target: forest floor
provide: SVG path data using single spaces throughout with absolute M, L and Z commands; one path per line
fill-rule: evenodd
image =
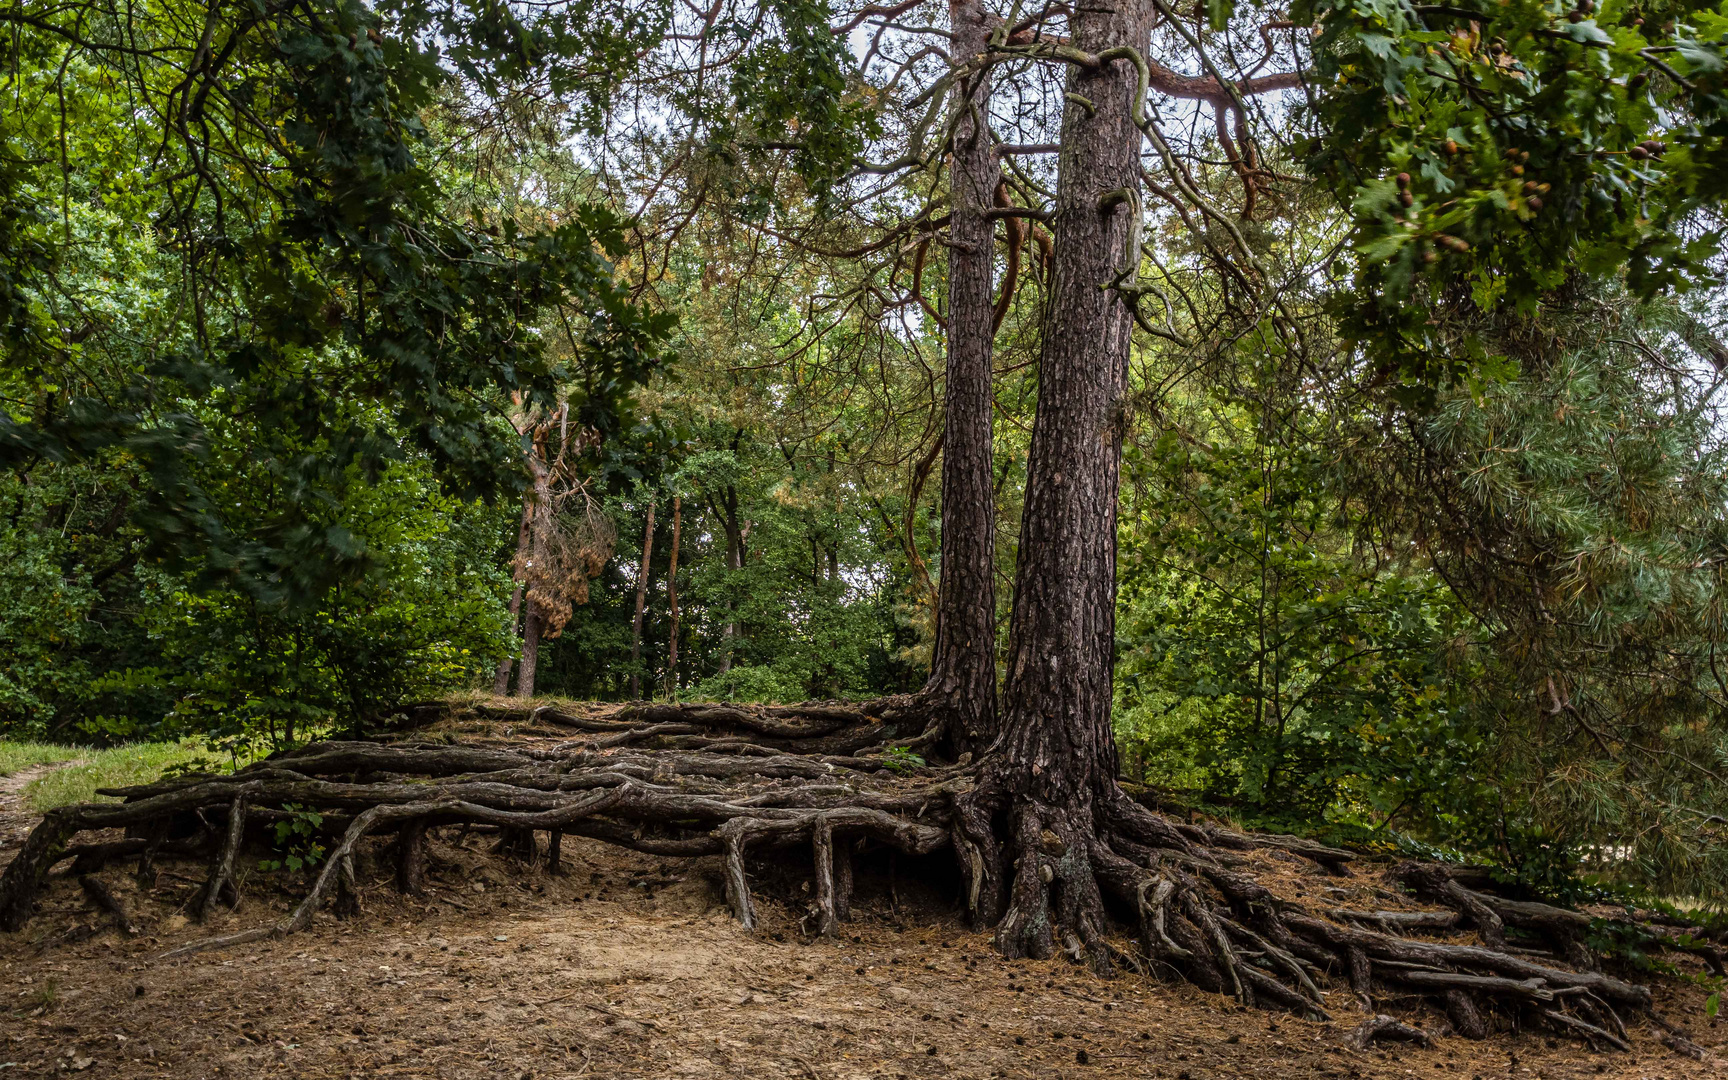
M 146 894 L 120 864 L 99 875 L 145 929 L 130 940 L 102 924 L 73 880 L 55 882 L 27 930 L 0 938 L 0 1077 L 69 1075 L 190 1079 L 247 1077 L 608 1078 L 709 1077 L 816 1080 L 953 1077 L 1340 1080 L 1546 1080 L 1606 1076 L 1658 1080 L 1724 1075 L 1728 1065 L 1678 1057 L 1643 1023 L 1633 1025 L 1634 1053 L 1600 1053 L 1540 1031 L 1503 1031 L 1480 1043 L 1444 1035 L 1444 1016 L 1389 997 L 1375 1006 L 1441 1035 L 1433 1047 L 1350 1048 L 1346 1037 L 1363 1016 L 1345 991 L 1334 992 L 1330 1024 L 1243 1008 L 1222 997 L 1129 975 L 1101 980 L 1063 961 L 1004 961 L 959 919 L 953 898 L 908 870 L 861 879 L 852 919 L 832 943 L 802 939 L 797 876 L 763 883 L 760 927 L 746 932 L 731 919 L 714 868 L 701 861 L 664 860 L 567 837 L 559 876 L 489 854 L 492 836 L 434 833 L 425 900 L 395 894 L 387 863 L 361 861 L 362 912 L 343 920 L 323 914 L 307 934 L 169 960 L 162 954 L 206 935 L 279 920 L 305 887 L 253 870 L 238 913 L 222 909 L 211 927 L 189 923 L 184 914 L 204 868 L 170 864 Z M 1705 1018 L 1702 989 L 1684 980 L 1658 981 L 1657 1006 L 1711 1052 L 1728 1053 L 1728 1028 Z M 1296 859 L 1261 867 L 1293 892 L 1326 893 L 1340 902 L 1396 901 L 1366 875 L 1328 879 Z M 30 815 L 16 805 L 18 784 L 0 786 L 0 864 L 15 853 Z

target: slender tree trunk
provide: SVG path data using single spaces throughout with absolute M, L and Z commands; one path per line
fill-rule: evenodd
M 641 699 L 641 674 L 640 667 L 642 634 L 652 552 L 656 502 L 651 499 L 647 512 L 642 549 L 642 556 L 636 595 L 632 642 L 632 667 L 630 679 L 630 693 L 633 700 Z
M 952 755 L 983 750 L 995 736 L 997 727 L 995 642 L 994 505 L 992 485 L 992 376 L 994 305 L 992 293 L 994 226 L 986 214 L 1000 180 L 1000 165 L 989 129 L 990 76 L 987 69 L 960 81 L 954 92 L 954 109 L 960 114 L 953 133 L 946 378 L 942 468 L 941 551 L 932 670 L 924 691 L 945 714 L 944 748 Z M 956 59 L 985 53 L 990 29 L 981 0 L 949 0 Z
M 518 566 L 527 556 L 529 546 L 532 500 L 525 499 L 520 522 L 516 562 Z M 519 616 L 524 592 L 524 585 L 518 568 L 516 583 L 508 606 L 511 636 L 516 636 L 520 628 Z M 493 689 L 494 695 L 503 696 L 508 693 L 514 658 L 507 655 L 500 660 L 496 671 Z
M 744 561 L 744 539 L 743 530 L 737 515 L 737 496 L 734 488 L 728 487 L 722 497 L 719 518 L 727 540 L 726 563 L 729 572 L 734 573 L 741 569 Z M 731 669 L 733 658 L 733 650 L 738 633 L 735 600 L 727 599 L 728 618 L 723 628 L 719 671 L 722 675 Z
M 680 615 L 677 588 L 677 576 L 681 529 L 681 498 L 675 495 L 673 501 L 672 533 L 667 584 L 669 615 L 669 636 L 666 687 L 667 696 L 675 699 L 677 692 L 678 643 L 680 628 Z
M 516 697 L 527 698 L 534 696 L 537 671 L 537 657 L 543 621 L 538 607 L 530 595 L 526 601 L 527 612 L 524 621 L 522 654 L 518 672 Z
M 997 928 L 997 947 L 1008 955 L 1048 956 L 1054 945 L 1089 953 L 1094 967 L 1109 966 L 1102 938 L 1104 916 L 1089 854 L 1123 797 L 1116 786 L 1117 756 L 1111 725 L 1117 498 L 1132 316 L 1118 292 L 1108 287 L 1137 252 L 1140 133 L 1132 121 L 1135 68 L 1125 60 L 1102 68 L 1069 67 L 1054 224 L 1055 263 L 1040 360 L 1038 409 L 1031 442 L 1011 626 L 1000 752 L 991 758 L 982 787 L 991 792 L 993 814 L 1011 830 L 1014 870 L 1007 911 Z M 1147 0 L 1119 0 L 1117 7 L 1076 7 L 1072 20 L 1074 45 L 1092 54 L 1117 45 L 1146 49 L 1153 17 Z

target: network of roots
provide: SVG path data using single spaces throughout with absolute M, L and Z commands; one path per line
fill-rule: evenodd
M 1544 1024 L 1603 1048 L 1628 1049 L 1627 1021 L 1650 1022 L 1677 1052 L 1703 1055 L 1653 1011 L 1649 988 L 1605 971 L 1589 943 L 1602 937 L 1603 920 L 1586 913 L 1500 894 L 1482 870 L 1420 862 L 1369 868 L 1353 853 L 1293 837 L 1245 833 L 1157 813 L 1128 798 L 1080 832 L 981 819 L 975 801 L 984 763 L 929 764 L 918 754 L 930 742 L 912 698 L 855 706 L 630 705 L 585 711 L 492 711 L 494 719 L 564 735 L 500 748 L 436 742 L 325 742 L 282 753 L 228 776 L 188 776 L 104 793 L 124 800 L 60 808 L 47 814 L 0 879 L 0 929 L 22 929 L 45 886 L 70 877 L 126 931 L 131 917 L 96 875 L 108 865 L 135 859 L 138 874 L 167 859 L 199 859 L 210 867 L 191 910 L 202 919 L 238 899 L 234 872 L 245 849 L 265 846 L 277 822 L 316 810 L 330 844 L 309 891 L 285 919 L 270 925 L 198 941 L 178 951 L 220 947 L 307 930 L 320 908 L 353 905 L 356 845 L 381 846 L 393 856 L 400 890 L 423 891 L 428 829 L 456 826 L 498 830 L 501 849 L 543 850 L 555 869 L 563 836 L 576 835 L 659 856 L 709 859 L 722 869 L 730 909 L 747 929 L 757 922 L 751 867 L 795 853 L 813 877 L 803 923 L 810 938 L 830 937 L 849 916 L 855 861 L 885 854 L 952 858 L 960 881 L 956 903 L 996 929 L 998 946 L 1011 955 L 1066 953 L 1100 972 L 1185 980 L 1248 1004 L 1332 1019 L 1357 1009 L 1367 1014 L 1355 1037 L 1427 1040 L 1429 1027 L 1480 1039 L 1498 1027 Z M 1258 848 L 1344 879 L 1371 873 L 1422 903 L 1354 909 L 1275 894 L 1256 874 Z M 1642 912 L 1617 928 L 1654 948 L 1689 952 L 1721 974 L 1720 954 L 1701 928 Z M 1435 1024 L 1413 1027 L 1376 1013 L 1377 996 L 1430 1002 Z

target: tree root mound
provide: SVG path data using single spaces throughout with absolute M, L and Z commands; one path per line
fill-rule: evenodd
M 1084 813 L 994 792 L 989 761 L 920 768 L 888 751 L 896 728 L 882 709 L 834 706 L 831 712 L 637 704 L 601 717 L 533 718 L 581 731 L 582 737 L 546 748 L 500 749 L 434 744 L 321 743 L 278 755 L 229 776 L 191 776 L 103 792 L 124 802 L 70 806 L 48 812 L 0 879 L 0 930 L 20 930 L 55 868 L 70 859 L 67 876 L 85 877 L 114 859 L 137 857 L 141 874 L 166 855 L 199 856 L 210 868 L 194 911 L 206 919 L 224 899 L 237 903 L 234 870 L 240 853 L 283 818 L 314 809 L 333 839 L 309 894 L 274 926 L 206 939 L 180 951 L 217 948 L 305 930 L 323 906 L 353 906 L 355 846 L 368 837 L 389 837 L 401 890 L 418 892 L 424 871 L 426 829 L 451 825 L 496 827 L 503 847 L 531 845 L 542 831 L 553 863 L 566 833 L 662 856 L 721 856 L 730 909 L 746 928 L 757 922 L 748 869 L 752 861 L 806 851 L 814 881 L 804 925 L 811 937 L 832 935 L 847 917 L 855 858 L 886 850 L 913 855 L 952 854 L 960 872 L 963 905 L 1009 957 L 1066 954 L 1102 974 L 1124 968 L 1145 976 L 1184 980 L 1250 1005 L 1331 1019 L 1345 1007 L 1367 1010 L 1357 1039 L 1429 1039 L 1429 1033 L 1376 1014 L 1376 995 L 1426 999 L 1463 1038 L 1483 1038 L 1498 1025 L 1542 1025 L 1600 1048 L 1627 1049 L 1626 1019 L 1647 1013 L 1679 1053 L 1704 1054 L 1653 1013 L 1649 988 L 1604 972 L 1590 942 L 1601 939 L 1602 920 L 1585 913 L 1500 895 L 1480 870 L 1421 863 L 1397 865 L 1386 878 L 1434 907 L 1351 909 L 1278 894 L 1256 870 L 1267 858 L 1308 862 L 1332 877 L 1351 877 L 1354 853 L 1294 837 L 1249 834 L 1166 818 L 1113 789 L 1096 796 Z M 1647 919 L 1619 921 L 1649 947 L 1689 952 L 1720 973 L 1721 954 L 1702 929 Z M 73 843 L 84 832 L 126 829 L 125 839 Z M 900 701 L 902 731 L 918 709 Z M 1436 940 L 1470 933 L 1477 943 Z

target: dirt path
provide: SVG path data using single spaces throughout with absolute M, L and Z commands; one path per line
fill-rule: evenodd
M 23 791 L 35 779 L 67 767 L 83 764 L 83 760 L 70 760 L 29 766 L 6 776 L 0 776 L 0 853 L 0 857 L 9 861 L 10 854 L 16 851 L 40 816 L 31 811 L 24 802 Z
M 1338 1080 L 1553 1080 L 1605 1076 L 1660 1080 L 1721 1074 L 1671 1054 L 1646 1030 L 1635 1032 L 1636 1054 L 1598 1054 L 1542 1034 L 1501 1034 L 1482 1044 L 1444 1037 L 1434 1049 L 1349 1050 L 1343 1040 L 1360 1015 L 1336 993 L 1337 1023 L 1319 1023 L 1242 1009 L 1219 997 L 1132 977 L 1098 980 L 1062 962 L 1004 962 L 947 914 L 899 928 L 885 897 L 865 898 L 839 942 L 802 945 L 787 907 L 764 901 L 764 925 L 752 934 L 735 925 L 702 869 L 583 843 L 568 843 L 563 877 L 486 858 L 490 837 L 435 844 L 435 892 L 424 902 L 401 899 L 388 887 L 386 867 L 362 867 L 365 911 L 346 922 L 322 916 L 313 933 L 240 949 L 163 962 L 164 951 L 213 932 L 277 920 L 294 898 L 251 881 L 242 910 L 202 929 L 179 915 L 201 877 L 196 867 L 175 867 L 144 895 L 122 866 L 101 875 L 149 929 L 145 937 L 124 941 L 113 931 L 74 941 L 95 919 L 73 882 L 57 883 L 26 932 L 0 938 L 0 1076 L 348 1078 L 705 1078 L 847 1080 L 951 1077 Z M 1728 1035 L 1704 1020 L 1697 989 L 1668 983 L 1658 991 L 1664 1008 L 1713 1049 Z M 944 902 L 901 885 L 901 905 Z

